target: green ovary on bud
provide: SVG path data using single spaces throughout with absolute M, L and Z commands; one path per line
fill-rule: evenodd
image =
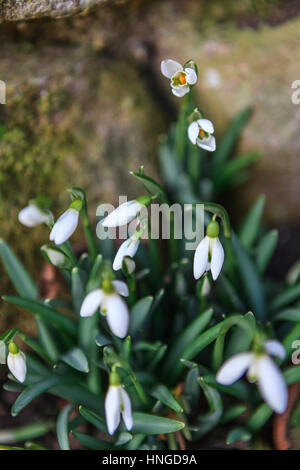
M 121 384 L 121 379 L 119 375 L 116 371 L 112 371 L 109 376 L 109 385 L 112 386 L 120 386 Z
M 218 222 L 214 220 L 213 220 L 208 224 L 207 228 L 207 232 L 206 233 L 209 238 L 214 238 L 218 237 L 220 231 L 220 227 Z
M 69 207 L 71 209 L 73 209 L 79 212 L 81 211 L 83 204 L 82 200 L 80 199 L 77 199 L 73 200 Z
M 147 207 L 148 206 L 149 206 L 152 200 L 152 198 L 151 197 L 147 195 L 143 195 L 136 199 L 136 201 L 143 205 Z
M 8 349 L 11 354 L 17 354 L 19 353 L 19 349 L 17 345 L 14 341 L 11 341 L 8 346 Z

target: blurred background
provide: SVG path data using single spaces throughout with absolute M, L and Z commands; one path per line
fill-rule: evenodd
M 0 3 L 0 79 L 7 83 L 6 105 L 0 105 L 0 236 L 10 243 L 34 276 L 38 278 L 43 261 L 38 247 L 47 239 L 47 232 L 43 226 L 30 230 L 17 223 L 17 212 L 31 199 L 42 193 L 52 199 L 55 216 L 65 209 L 68 199 L 65 189 L 71 186 L 82 186 L 87 192 L 92 217 L 101 202 L 117 203 L 119 194 L 127 194 L 129 198 L 140 194 L 140 186 L 128 173 L 143 163 L 147 174 L 159 179 L 157 156 L 157 141 L 176 118 L 179 102 L 170 92 L 169 83 L 160 73 L 160 60 L 171 58 L 183 63 L 192 57 L 199 66 L 199 79 L 196 88 L 198 105 L 215 124 L 217 138 L 224 133 L 231 119 L 246 106 L 253 106 L 253 114 L 240 139 L 238 152 L 245 153 L 258 150 L 262 156 L 253 166 L 249 178 L 233 192 L 225 205 L 234 220 L 238 220 L 261 193 L 267 196 L 265 223 L 279 229 L 279 245 L 271 268 L 274 278 L 282 278 L 290 266 L 300 255 L 300 214 L 299 209 L 300 187 L 300 106 L 292 103 L 292 83 L 300 77 L 300 2 L 296 0 L 222 0 L 105 0 L 61 1 L 51 0 L 24 1 L 4 0 Z M 6 309 L 1 304 L 0 331 L 13 324 L 30 333 L 33 327 L 28 315 Z M 10 291 L 9 281 L 0 266 L 1 293 Z

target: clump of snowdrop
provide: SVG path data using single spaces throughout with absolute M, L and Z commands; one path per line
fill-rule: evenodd
M 129 315 L 128 306 L 121 296 L 126 297 L 129 295 L 128 285 L 125 282 L 117 280 L 111 280 L 110 276 L 105 276 L 104 274 L 102 281 L 102 285 L 100 289 L 95 289 L 88 293 L 83 302 L 81 307 L 80 314 L 83 317 L 88 317 L 93 315 L 100 308 L 102 314 L 106 316 L 108 325 L 113 334 L 120 338 L 124 338 L 127 334 L 129 325 Z
M 75 231 L 77 227 L 79 218 L 79 214 L 82 208 L 82 201 L 79 199 L 75 199 L 71 204 L 68 210 L 63 213 L 54 224 L 49 237 L 51 241 L 58 245 L 65 243 L 72 235 Z
M 48 212 L 44 211 L 40 208 L 33 202 L 31 203 L 30 203 L 19 212 L 18 217 L 20 223 L 27 227 L 34 227 L 43 223 L 48 223 L 51 219 L 51 214 Z
M 195 145 L 208 151 L 212 152 L 216 150 L 216 138 L 212 135 L 214 132 L 214 128 L 213 124 L 209 119 L 201 118 L 194 121 L 189 125 L 188 130 L 188 136 L 190 141 Z
M 191 61 L 187 63 L 183 66 L 176 61 L 171 59 L 161 61 L 161 70 L 162 74 L 170 80 L 171 89 L 173 94 L 178 97 L 182 97 L 186 95 L 190 90 L 190 86 L 195 85 L 197 81 L 197 74 L 194 63 Z
M 194 277 L 197 281 L 206 271 L 207 273 L 210 269 L 214 281 L 218 278 L 218 277 L 222 268 L 224 260 L 224 250 L 218 236 L 220 229 L 218 222 L 216 220 L 212 220 L 207 227 L 206 235 L 201 241 L 196 249 L 194 256 Z
M 15 342 L 11 341 L 8 346 L 9 353 L 7 359 L 7 365 L 9 369 L 16 379 L 20 382 L 24 382 L 26 375 L 27 370 L 25 354 L 20 350 Z
M 247 377 L 250 382 L 256 382 L 261 395 L 267 404 L 277 413 L 283 413 L 287 406 L 288 395 L 287 386 L 279 368 L 270 357 L 270 355 L 276 356 L 283 360 L 285 356 L 285 349 L 279 341 L 275 340 L 269 340 L 264 342 L 261 348 L 257 351 L 244 352 L 236 355 L 228 359 L 219 370 L 216 376 L 217 382 L 223 385 L 231 385 L 243 376 L 247 370 Z
M 132 411 L 131 402 L 129 397 L 127 393 L 124 389 L 121 383 L 121 379 L 118 373 L 112 370 L 109 377 L 109 387 L 106 395 L 105 402 L 105 412 L 107 428 L 110 435 L 114 434 L 120 423 L 121 415 L 128 431 L 132 429 L 133 423 Z

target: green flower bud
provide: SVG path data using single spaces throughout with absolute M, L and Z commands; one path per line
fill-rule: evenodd
M 79 212 L 81 211 L 83 203 L 81 199 L 76 199 L 74 200 L 73 200 L 69 207 L 70 209 L 74 209 Z
M 109 385 L 112 386 L 117 386 L 121 385 L 121 379 L 119 375 L 116 371 L 112 371 L 109 376 Z
M 17 345 L 14 341 L 11 341 L 8 346 L 8 349 L 11 354 L 18 354 L 19 350 L 19 349 Z
M 217 221 L 213 220 L 208 224 L 207 229 L 207 233 L 206 231 L 207 236 L 211 238 L 215 238 L 218 237 L 220 229 L 219 224 Z

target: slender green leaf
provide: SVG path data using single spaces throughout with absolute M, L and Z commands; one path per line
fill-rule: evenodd
M 89 372 L 89 367 L 88 360 L 84 352 L 79 348 L 75 347 L 70 350 L 61 356 L 61 360 L 63 361 L 71 367 L 79 371 L 87 373 Z
M 11 415 L 15 416 L 21 412 L 24 408 L 36 398 L 50 389 L 59 384 L 64 382 L 67 379 L 54 375 L 53 375 L 35 384 L 28 387 L 19 395 L 12 408 Z
M 140 329 L 145 321 L 149 312 L 150 312 L 150 308 L 153 300 L 153 296 L 148 296 L 141 299 L 137 302 L 136 302 L 132 308 L 130 316 L 130 330 L 129 328 L 130 335 L 135 336 L 133 335 L 137 334 Z
M 53 324 L 67 333 L 71 334 L 76 335 L 77 331 L 77 327 L 74 321 L 70 318 L 64 315 L 40 302 L 23 298 L 16 297 L 14 296 L 6 295 L 2 297 L 4 301 L 8 302 L 14 305 L 29 311 L 36 315 L 38 315 L 45 320 Z
M 103 256 L 100 254 L 98 254 L 95 260 L 91 271 L 88 280 L 86 287 L 86 293 L 88 293 L 93 290 L 99 287 L 100 285 Z
M 174 341 L 169 351 L 165 360 L 164 369 L 166 374 L 170 369 L 174 363 L 178 362 L 184 351 L 193 340 L 206 328 L 210 321 L 212 317 L 213 313 L 213 309 L 207 309 L 195 318 L 183 331 Z
M 29 274 L 6 242 L 0 238 L 0 256 L 2 260 L 7 273 L 19 295 L 22 297 L 33 299 L 36 299 L 38 295 L 38 290 L 36 285 Z
M 261 220 L 265 204 L 265 196 L 260 196 L 250 210 L 242 224 L 238 234 L 240 243 L 246 248 L 250 248 L 254 243 L 260 229 Z
M 278 239 L 278 230 L 271 230 L 266 234 L 262 237 L 257 246 L 256 251 L 256 264 L 260 273 L 264 273 L 265 269 L 266 269 L 273 255 L 277 245 Z
M 75 312 L 78 314 L 80 313 L 80 309 L 85 295 L 85 280 L 86 276 L 84 272 L 77 267 L 73 267 L 71 277 L 72 280 L 72 284 L 71 288 L 72 294 L 72 301 Z
M 243 128 L 248 121 L 252 111 L 253 110 L 249 107 L 240 112 L 237 116 L 232 122 L 229 128 L 226 132 L 222 140 L 218 145 L 217 150 L 214 152 L 213 161 L 214 172 L 217 173 L 225 162 L 228 159 L 236 144 L 240 134 Z
M 114 449 L 114 448 L 113 444 L 105 441 L 100 441 L 100 440 L 96 438 L 75 430 L 73 430 L 72 433 L 77 440 L 83 445 L 88 448 L 92 450 L 110 450 Z
M 300 285 L 293 285 L 288 287 L 277 295 L 273 300 L 271 303 L 270 308 L 273 311 L 281 309 L 294 302 L 300 298 Z
M 167 199 L 166 198 L 165 193 L 163 189 L 156 181 L 149 177 L 144 174 L 134 172 L 130 172 L 130 174 L 136 177 L 143 185 L 148 192 L 152 195 L 157 195 L 163 200 Z
M 20 427 L 11 427 L 7 429 L 0 429 L 0 440 L 1 444 L 8 444 L 12 443 L 21 442 L 30 439 L 34 439 L 42 436 L 49 432 L 50 429 L 53 428 L 53 424 L 52 420 L 47 422 L 33 422 Z
M 226 440 L 226 445 L 230 445 L 238 441 L 242 441 L 245 442 L 249 441 L 252 437 L 252 434 L 246 428 L 240 427 L 239 427 L 232 429 L 228 434 Z
M 166 386 L 162 384 L 158 384 L 152 390 L 150 394 L 155 398 L 163 403 L 163 404 L 177 412 L 181 412 L 183 411 L 182 407 L 179 402 L 178 402 L 170 391 Z
M 234 234 L 232 234 L 232 243 L 237 259 L 237 266 L 239 270 L 243 287 L 249 303 L 249 306 L 253 312 L 256 318 L 263 322 L 267 320 L 267 314 L 265 296 L 262 284 L 262 281 L 256 267 Z
M 107 432 L 106 424 L 104 419 L 96 413 L 80 405 L 79 410 L 79 411 L 82 417 L 92 424 L 98 429 L 105 433 Z
M 66 405 L 59 414 L 58 417 L 56 427 L 56 432 L 58 441 L 61 449 L 64 450 L 70 450 L 69 435 L 68 422 L 70 414 L 72 410 L 72 405 Z
M 184 428 L 184 423 L 180 421 L 167 418 L 150 414 L 139 412 L 133 412 L 133 426 L 132 433 L 138 433 L 150 435 L 155 434 L 165 434 L 175 432 L 180 430 Z

